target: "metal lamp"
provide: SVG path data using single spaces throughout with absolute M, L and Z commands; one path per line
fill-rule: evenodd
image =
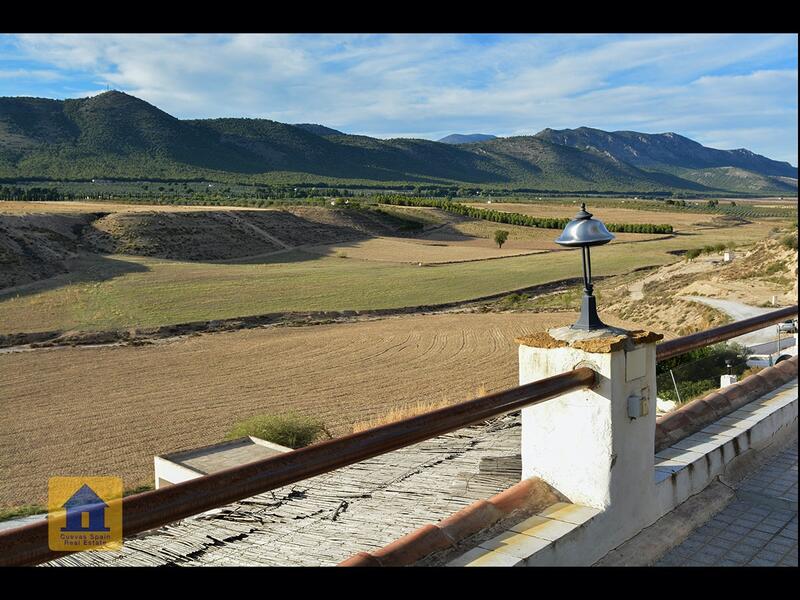
M 586 211 L 586 205 L 582 202 L 581 209 L 572 220 L 567 224 L 563 232 L 554 242 L 566 247 L 580 247 L 582 251 L 584 287 L 580 316 L 577 322 L 570 327 L 574 329 L 589 330 L 601 329 L 607 327 L 599 318 L 596 307 L 596 299 L 593 295 L 593 290 L 591 270 L 590 247 L 606 244 L 615 238 L 607 229 L 601 221 L 592 218 L 592 214 Z

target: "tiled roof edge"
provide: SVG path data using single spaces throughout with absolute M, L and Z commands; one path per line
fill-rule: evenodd
M 562 500 L 556 491 L 539 477 L 531 477 L 516 484 L 510 488 L 486 500 L 479 500 L 455 513 L 437 524 L 428 524 L 380 549 L 369 552 L 360 552 L 338 564 L 338 566 L 409 566 L 436 552 L 455 548 L 459 542 L 491 526 L 517 512 L 524 511 L 538 512 Z
M 798 357 L 794 356 L 775 365 L 764 369 L 735 384 L 712 392 L 700 399 L 694 400 L 656 420 L 655 451 L 658 452 L 699 431 L 708 425 L 796 378 L 798 373 Z

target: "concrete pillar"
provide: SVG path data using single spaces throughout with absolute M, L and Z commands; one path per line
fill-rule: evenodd
M 729 386 L 738 381 L 737 375 L 729 374 L 723 374 L 720 378 L 720 388 L 724 388 Z
M 586 365 L 598 373 L 599 381 L 593 388 L 575 391 L 522 410 L 522 477 L 540 476 L 573 502 L 604 510 L 613 504 L 615 512 L 629 513 L 631 521 L 646 520 L 651 504 L 654 486 L 654 443 L 656 408 L 655 343 L 662 335 L 644 331 L 632 332 L 611 328 L 588 332 L 564 327 L 518 339 L 520 384 L 525 384 Z

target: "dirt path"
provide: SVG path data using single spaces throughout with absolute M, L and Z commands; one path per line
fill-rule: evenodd
M 755 307 L 735 301 L 722 299 L 694 296 L 681 296 L 680 299 L 701 303 L 721 311 L 730 316 L 734 321 L 738 321 L 765 314 L 776 310 L 776 308 L 769 308 Z M 747 346 L 751 346 L 771 342 L 775 342 L 777 338 L 776 325 L 770 325 L 764 328 L 732 339 L 731 341 L 737 343 Z
M 279 246 L 285 250 L 293 247 L 265 231 L 256 225 L 245 220 L 240 217 L 233 212 L 228 212 L 226 216 L 242 226 L 252 231 L 262 238 Z

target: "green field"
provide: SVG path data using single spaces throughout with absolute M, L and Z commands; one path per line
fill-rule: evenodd
M 141 327 L 296 310 L 356 310 L 403 307 L 465 300 L 581 275 L 578 252 L 560 252 L 476 262 L 419 267 L 412 265 L 313 255 L 297 250 L 269 258 L 269 262 L 239 263 L 201 263 L 128 256 L 92 257 L 76 271 L 82 275 L 67 275 L 35 284 L 27 290 L 0 294 L 0 333 L 79 329 L 92 330 L 137 326 Z M 592 252 L 594 276 L 620 274 L 647 265 L 661 265 L 680 259 L 666 252 L 733 240 L 740 245 L 766 237 L 772 224 L 755 223 L 734 228 L 714 229 L 670 239 L 604 246 Z

